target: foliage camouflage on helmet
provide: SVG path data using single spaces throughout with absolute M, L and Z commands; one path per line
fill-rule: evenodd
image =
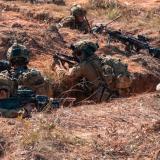
M 27 48 L 23 45 L 16 43 L 14 43 L 8 50 L 7 55 L 7 59 L 10 61 L 15 60 L 19 58 L 24 58 L 27 63 L 29 60 L 29 52 Z
M 71 9 L 71 15 L 75 17 L 80 16 L 86 16 L 86 12 L 87 13 L 85 9 L 80 6 L 82 5 L 73 5 Z
M 14 82 L 6 75 L 2 73 L 0 73 L 0 89 L 4 89 L 7 90 L 11 95 L 14 91 Z
M 45 81 L 43 76 L 42 76 L 40 72 L 34 69 L 29 70 L 28 72 L 24 72 L 19 78 L 19 81 L 22 86 L 30 88 L 34 90 L 44 85 L 44 81 Z
M 125 88 L 129 88 L 132 82 L 132 78 L 133 78 L 129 71 L 128 70 L 128 65 L 124 63 L 119 59 L 114 59 L 110 56 L 104 56 L 106 57 L 101 57 L 101 67 L 103 72 L 104 78 L 106 74 L 106 76 L 114 77 L 109 79 L 115 79 L 114 84 L 115 82 L 115 87 L 120 89 Z M 108 67 L 110 68 L 109 72 L 107 71 Z M 107 81 L 108 83 L 108 79 L 105 78 Z
M 89 56 L 93 54 L 94 54 L 95 51 L 99 48 L 98 44 L 88 40 L 81 40 L 83 41 L 79 41 L 71 45 L 71 50 L 72 48 L 73 52 L 79 52 L 79 51 L 84 53 Z

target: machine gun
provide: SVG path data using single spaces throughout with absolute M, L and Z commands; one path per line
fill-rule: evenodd
M 37 111 L 41 111 L 49 104 L 50 107 L 54 109 L 59 108 L 60 108 L 60 105 L 65 101 L 72 102 L 76 100 L 72 98 L 58 98 L 56 99 L 50 98 L 46 96 L 40 95 L 36 95 L 32 90 L 24 89 L 19 89 L 16 94 L 15 96 L 8 98 L 4 99 L 0 99 L 0 108 L 3 109 L 10 110 L 15 109 L 19 109 L 23 108 L 26 104 L 30 104 L 31 103 L 35 104 Z
M 115 31 L 109 30 L 107 29 L 106 31 L 109 36 L 109 40 L 108 43 L 110 46 L 110 41 L 113 40 L 117 40 L 124 44 L 126 46 L 125 50 L 130 53 L 133 51 L 138 52 L 141 50 L 146 50 L 150 53 L 149 54 L 156 58 L 160 58 L 160 48 L 155 48 L 151 47 L 149 43 L 149 39 L 141 35 L 139 35 L 136 37 L 131 36 L 123 34 L 119 31 Z
M 10 70 L 11 66 L 10 67 L 9 61 L 4 60 L 0 60 L 0 72 L 4 71 L 5 70 Z
M 101 25 L 97 25 L 92 28 L 92 32 L 94 33 L 103 34 L 108 34 L 109 38 L 108 39 L 108 45 L 110 45 L 110 42 L 113 40 L 119 41 L 125 45 L 125 51 L 128 51 L 126 52 L 131 53 L 132 51 L 139 52 L 141 50 L 147 50 L 150 55 L 156 58 L 160 58 L 160 48 L 155 48 L 151 46 L 150 46 L 148 38 L 142 35 L 139 35 L 136 37 L 124 34 L 122 32 L 108 29 L 107 27 L 108 23 L 107 25 L 99 24 Z M 118 18 L 120 17 L 117 17 L 114 21 Z M 111 21 L 110 23 L 112 23 Z
M 79 63 L 79 59 L 75 57 L 66 55 L 66 54 L 57 53 L 53 55 L 53 58 L 55 61 L 60 60 L 62 62 L 66 62 L 71 65 L 76 65 L 74 64 Z

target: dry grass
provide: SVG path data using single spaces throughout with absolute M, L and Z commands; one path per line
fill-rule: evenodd
M 4 137 L 8 142 L 8 146 L 5 150 L 5 157 L 15 160 L 22 159 L 31 159 L 35 156 L 41 156 L 48 160 L 57 159 L 67 159 L 72 160 L 77 158 L 84 159 L 139 159 L 137 160 L 146 159 L 154 159 L 160 148 L 159 134 L 160 130 L 159 115 L 160 100 L 158 94 L 143 94 L 145 95 L 123 99 L 115 100 L 109 103 L 105 103 L 98 105 L 82 106 L 75 108 L 66 108 L 53 112 L 49 114 L 45 113 L 33 114 L 32 119 L 18 119 L 13 121 L 1 119 L 0 124 L 4 126 L 0 130 Z
M 0 119 L 0 131 L 3 135 L 2 139 L 7 140 L 2 147 L 0 141 L 0 152 L 4 158 L 11 160 L 30 159 L 37 157 L 44 157 L 44 159 L 66 159 L 70 160 L 77 159 L 135 159 L 139 160 L 146 159 L 153 159 L 160 149 L 159 122 L 159 114 L 160 100 L 157 94 L 143 94 L 142 96 L 132 97 L 125 99 L 114 100 L 109 103 L 105 103 L 97 105 L 83 105 L 76 108 L 66 108 L 50 113 L 33 113 L 32 119 Z M 47 33 L 46 30 L 49 22 L 56 22 L 64 16 L 69 15 L 69 6 L 43 5 L 32 5 L 28 3 L 17 2 L 13 2 L 13 5 L 0 1 L 1 8 L 6 8 L 6 12 L 2 12 L 2 20 L 0 23 L 2 37 L 0 44 L 1 53 L 0 57 L 3 57 L 2 53 L 6 53 L 6 50 L 13 40 L 14 35 L 31 49 L 32 53 L 30 66 L 38 68 L 53 81 L 57 81 L 55 73 L 51 71 L 50 66 L 52 62 L 52 55 L 56 51 L 62 52 L 66 50 L 65 46 L 56 33 Z M 143 31 L 150 35 L 150 31 L 159 27 L 159 20 L 157 16 L 157 12 L 150 12 L 142 10 L 127 8 L 115 1 L 96 1 L 99 2 L 106 2 L 106 4 L 97 4 L 100 6 L 94 6 L 90 7 L 85 3 L 91 13 L 88 14 L 88 19 L 92 19 L 97 20 L 97 16 L 105 22 L 109 19 L 113 19 L 118 15 L 124 13 L 124 17 L 113 24 L 112 27 L 116 29 L 121 29 L 128 30 L 133 29 L 134 33 L 140 33 Z M 128 59 L 123 56 L 117 55 L 117 57 L 122 59 L 128 63 L 130 71 L 135 72 L 141 76 L 136 83 L 137 91 L 143 91 L 155 86 L 155 75 L 159 75 L 158 61 L 148 60 L 147 56 L 144 58 L 148 64 L 146 69 L 134 59 Z M 59 30 L 68 42 L 74 42 L 79 39 L 91 37 L 91 35 L 83 35 L 67 29 Z M 12 29 L 13 22 L 21 24 L 22 28 L 16 28 Z M 146 71 L 154 73 L 150 77 Z M 149 25 L 156 27 L 148 30 Z M 137 55 L 137 60 L 141 57 Z M 141 21 L 141 25 L 137 24 Z M 71 4 L 69 0 L 67 3 Z
M 93 8 L 97 8 L 108 9 L 119 8 L 121 6 L 119 2 L 116 0 L 97 0 L 99 1 L 95 0 L 89 0 L 89 2 Z

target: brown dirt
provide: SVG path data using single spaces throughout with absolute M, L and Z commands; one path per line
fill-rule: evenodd
M 145 94 L 125 99 L 114 100 L 114 101 L 97 105 L 85 105 L 74 108 L 65 108 L 49 114 L 44 113 L 34 114 L 32 118 L 27 120 L 17 119 L 7 119 L 1 118 L 0 122 L 1 128 L 0 132 L 4 140 L 5 140 L 4 159 L 12 159 L 16 160 L 23 159 L 29 160 L 33 157 L 40 155 L 48 160 L 71 159 L 102 159 L 129 159 L 138 160 L 145 159 L 154 160 L 160 148 L 160 123 L 159 125 L 160 120 L 159 116 L 160 112 L 160 95 L 153 93 L 155 94 Z
M 139 7 L 148 9 L 155 8 L 160 6 L 160 1 L 158 0 L 118 0 L 121 2 L 127 5 L 132 5 L 130 6 L 138 7 L 139 9 Z
M 137 54 L 130 57 L 125 56 L 116 52 L 112 54 L 109 48 L 104 47 L 106 39 L 102 36 L 98 36 L 100 47 L 98 54 L 111 54 L 114 58 L 118 58 L 127 63 L 130 71 L 134 74 L 135 79 L 131 88 L 132 92 L 131 97 L 122 99 L 113 100 L 112 102 L 95 105 L 91 105 L 87 106 L 83 105 L 76 108 L 67 108 L 48 114 L 44 113 L 40 114 L 33 114 L 32 118 L 28 120 L 16 119 L 0 119 L 0 125 L 3 126 L 0 130 L 0 155 L 5 160 L 31 159 L 31 157 L 46 157 L 46 159 L 132 159 L 149 159 L 153 160 L 160 149 L 158 121 L 160 121 L 159 116 L 160 102 L 158 93 L 151 93 L 160 80 L 160 65 L 159 60 L 153 58 L 146 53 Z M 94 10 L 89 8 L 87 0 L 66 0 L 66 6 L 59 6 L 52 4 L 44 4 L 32 5 L 28 3 L 24 3 L 19 1 L 9 2 L 0 0 L 0 32 L 0 58 L 6 58 L 6 52 L 8 48 L 12 44 L 15 39 L 29 47 L 32 53 L 31 58 L 30 67 L 34 67 L 40 70 L 51 79 L 55 79 L 54 74 L 50 67 L 52 63 L 52 55 L 56 52 L 69 52 L 66 46 L 56 32 L 47 32 L 49 24 L 57 22 L 64 16 L 69 14 L 69 9 L 73 2 L 78 2 L 84 4 L 90 11 L 88 17 L 93 23 L 102 22 L 106 23 L 110 20 L 106 17 L 105 11 L 100 9 Z M 159 1 L 148 1 L 136 0 L 128 1 L 121 0 L 120 2 L 128 5 L 128 11 L 132 18 L 126 16 L 109 26 L 115 29 L 119 29 L 134 34 L 144 34 L 150 37 L 152 46 L 160 46 L 160 40 L 159 36 L 160 30 L 159 25 L 152 25 L 160 23 L 156 20 L 152 23 L 151 19 L 145 18 L 150 12 L 155 12 L 156 17 L 159 5 Z M 72 31 L 69 29 L 59 29 L 65 41 L 71 43 L 81 39 L 89 38 L 96 40 L 93 36 L 88 34 L 84 35 L 76 31 Z M 118 47 L 122 47 L 119 43 Z M 140 93 L 143 95 L 136 95 Z

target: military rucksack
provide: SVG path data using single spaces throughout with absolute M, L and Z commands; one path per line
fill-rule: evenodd
M 47 78 L 42 75 L 40 71 L 34 69 L 30 69 L 26 72 L 22 73 L 22 75 L 20 75 L 19 79 L 19 83 L 22 88 L 27 88 L 31 89 L 37 93 L 37 94 L 42 95 L 52 96 L 52 87 L 51 89 L 52 85 L 51 82 Z
M 102 74 L 106 80 L 107 84 L 111 84 L 116 88 L 118 89 L 129 88 L 131 84 L 132 80 L 132 78 L 131 74 L 128 70 L 128 65 L 124 63 L 119 59 L 114 59 L 110 56 L 105 56 L 107 57 L 101 57 L 100 60 L 102 70 Z

